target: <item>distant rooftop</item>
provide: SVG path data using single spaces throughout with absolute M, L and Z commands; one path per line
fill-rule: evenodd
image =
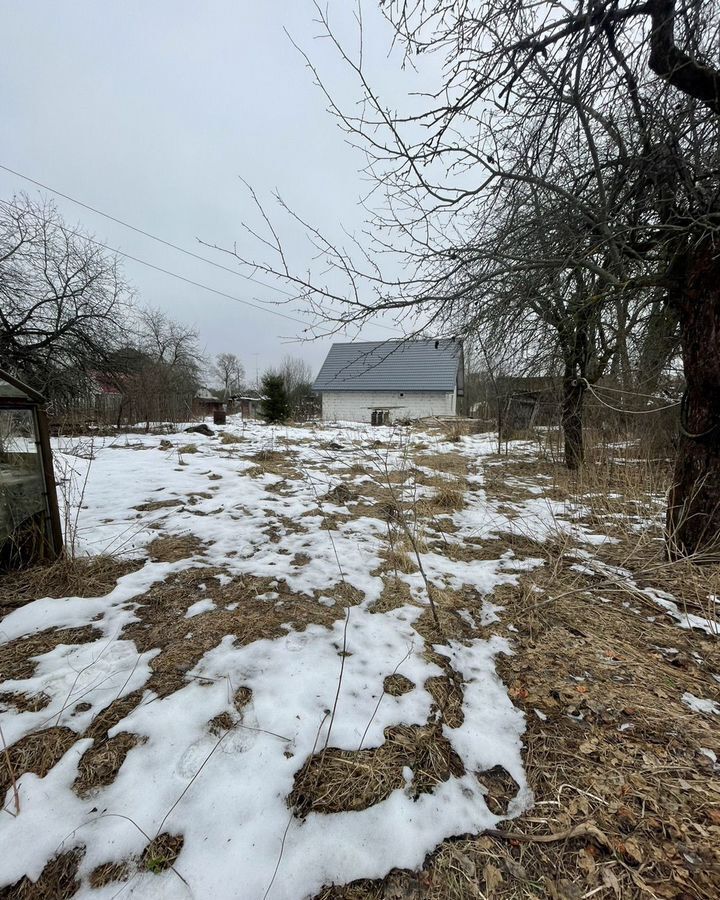
M 455 388 L 462 359 L 462 342 L 451 338 L 445 339 L 404 340 L 375 342 L 339 343 L 333 344 L 313 386 L 315 391 L 358 391 L 365 390 L 384 391 L 436 391 L 449 392 Z

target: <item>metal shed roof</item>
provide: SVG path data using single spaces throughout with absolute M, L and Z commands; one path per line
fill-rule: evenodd
M 333 344 L 314 384 L 314 391 L 358 391 L 365 390 L 384 391 L 436 391 L 449 392 L 455 388 L 462 359 L 462 343 L 454 339 L 423 339 L 374 342 L 342 343 Z

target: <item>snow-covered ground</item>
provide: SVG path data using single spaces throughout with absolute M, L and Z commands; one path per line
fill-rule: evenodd
M 0 888 L 26 875 L 35 880 L 53 855 L 82 846 L 80 897 L 197 897 L 296 900 L 314 895 L 323 885 L 384 876 L 392 867 L 416 867 L 445 837 L 494 827 L 500 819 L 485 803 L 482 773 L 501 765 L 518 786 L 506 816 L 517 815 L 533 803 L 521 760 L 524 721 L 495 671 L 495 656 L 512 651 L 501 610 L 488 597 L 542 560 L 518 557 L 498 543 L 498 553 L 467 560 L 439 549 L 439 524 L 414 518 L 410 525 L 423 570 L 393 573 L 407 588 L 406 601 L 376 608 L 386 586 L 389 521 L 373 506 L 382 485 L 407 508 L 435 492 L 417 474 L 443 478 L 433 461 L 454 455 L 468 465 L 465 506 L 447 514 L 446 548 L 483 538 L 491 548 L 500 535 L 525 530 L 537 541 L 562 531 L 590 547 L 606 539 L 581 523 L 582 511 L 539 495 L 504 504 L 489 500 L 483 488 L 483 461 L 495 448 L 489 436 L 467 436 L 454 443 L 424 432 L 352 425 L 275 428 L 232 420 L 216 434 L 131 435 L 58 444 L 58 466 L 66 475 L 67 514 L 76 553 L 135 556 L 145 562 L 103 597 L 36 600 L 10 613 L 0 625 L 0 646 L 47 629 L 94 627 L 100 633 L 90 642 L 59 645 L 37 657 L 32 676 L 0 683 L 0 694 L 45 695 L 49 702 L 37 710 L 0 705 L 3 740 L 7 746 L 40 729 L 64 725 L 78 738 L 44 777 L 25 772 L 7 793 L 0 821 L 0 858 Z M 203 567 L 221 588 L 243 578 L 263 579 L 266 591 L 252 598 L 252 609 L 282 605 L 287 593 L 312 599 L 323 616 L 298 628 L 288 623 L 281 635 L 243 643 L 231 629 L 185 674 L 182 688 L 161 697 L 147 686 L 159 648 L 140 651 L 123 633 L 135 622 L 143 596 L 170 578 Z M 310 757 L 327 747 L 356 752 L 382 746 L 391 726 L 437 723 L 465 770 L 422 793 L 412 789 L 416 773 L 407 765 L 403 785 L 366 809 L 297 816 L 288 803 L 297 776 Z M 108 734 L 138 736 L 112 782 L 83 793 L 73 788 L 82 758 L 97 738 L 84 736 L 94 719 L 113 702 L 134 692 L 142 699 Z M 137 865 L 127 880 L 92 888 L 89 875 L 100 865 L 138 858 L 150 839 L 163 832 L 184 837 L 175 866 L 158 873 Z M 454 609 L 465 635 L 429 646 L 417 622 L 429 610 L 426 577 L 431 590 L 462 593 L 468 604 Z M 240 601 L 223 605 L 221 589 L 207 599 L 197 589 L 186 597 L 187 642 L 218 609 L 232 614 L 240 625 L 251 610 Z M 462 684 L 462 722 L 444 722 L 425 683 L 450 671 Z M 195 549 L 179 559 L 157 561 L 147 549 L 160 537 L 193 538 Z M 395 673 L 409 678 L 412 688 L 398 696 L 384 692 L 384 679 Z M 339 601 L 338 586 L 351 587 L 361 598 L 353 606 Z M 208 724 L 224 713 L 232 724 L 219 732 Z M 233 699 L 241 686 L 251 699 L 239 709 Z M 338 485 L 352 489 L 344 502 Z M 533 453 L 518 443 L 515 453 Z

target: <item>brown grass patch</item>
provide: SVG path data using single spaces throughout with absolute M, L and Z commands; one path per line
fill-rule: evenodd
M 142 742 L 142 738 L 135 734 L 127 732 L 121 732 L 114 736 L 98 742 L 86 750 L 80 761 L 77 776 L 73 784 L 74 791 L 81 797 L 100 787 L 111 784 L 115 779 L 130 750 Z
M 220 440 L 221 444 L 225 445 L 229 445 L 241 443 L 245 442 L 247 439 L 241 436 L 229 432 L 225 432 L 220 435 Z
M 252 700 L 252 690 L 246 686 L 240 686 L 234 693 L 233 701 L 235 707 L 238 712 L 242 712 L 243 708 Z
M 0 599 L 0 616 L 13 608 L 43 597 L 60 598 L 68 596 L 91 597 L 104 596 L 114 588 L 119 578 L 142 567 L 143 561 L 101 556 L 74 558 L 62 558 L 50 564 L 34 566 L 23 570 L 6 572 L 2 576 L 2 595 Z
M 6 709 L 13 708 L 19 712 L 36 712 L 41 710 L 47 706 L 50 702 L 50 697 L 41 692 L 33 695 L 22 692 L 14 692 L 0 692 L 0 706 L 4 706 Z
M 400 725 L 385 728 L 385 741 L 380 747 L 357 751 L 347 751 L 329 748 L 310 757 L 296 775 L 293 790 L 289 797 L 289 804 L 297 816 L 302 818 L 310 812 L 329 813 L 365 809 L 387 798 L 394 790 L 404 788 L 403 768 L 410 767 L 413 771 L 412 792 L 414 796 L 431 792 L 437 784 L 464 773 L 462 763 L 437 725 L 416 726 Z
M 177 448 L 178 455 L 190 455 L 198 453 L 198 447 L 194 444 L 190 443 Z
M 422 453 L 415 457 L 415 461 L 417 465 L 434 469 L 437 471 L 462 476 L 467 475 L 468 467 L 468 463 L 467 459 L 457 453 Z
M 48 629 L 26 636 L 20 637 L 0 645 L 0 680 L 20 680 L 32 677 L 37 666 L 36 657 L 46 654 L 60 645 L 74 645 L 92 642 L 102 637 L 102 631 L 90 624 L 79 628 Z
M 235 725 L 235 721 L 229 712 L 224 712 L 217 715 L 210 720 L 208 724 L 208 730 L 215 736 L 219 737 L 228 731 L 230 731 Z
M 121 861 L 112 863 L 104 863 L 94 868 L 90 874 L 89 881 L 91 887 L 97 889 L 114 882 L 124 882 L 130 879 L 133 872 L 132 867 L 128 861 Z
M 384 613 L 403 606 L 415 604 L 409 587 L 407 583 L 398 578 L 382 575 L 383 583 L 383 589 L 378 599 L 370 608 L 371 611 L 377 613 Z
M 31 772 L 42 778 L 55 766 L 67 751 L 79 740 L 79 736 L 69 728 L 62 726 L 54 726 L 27 735 L 7 748 L 7 755 L 4 751 L 0 752 L 0 798 L 5 798 L 6 792 L 23 774 Z
M 337 599 L 335 607 L 329 608 L 319 604 L 312 597 L 291 592 L 284 581 L 274 586 L 271 579 L 242 576 L 222 586 L 215 577 L 221 570 L 197 567 L 175 574 L 164 582 L 153 585 L 143 597 L 136 613 L 140 620 L 127 626 L 120 638 L 134 640 L 140 653 L 160 647 L 161 652 L 150 661 L 152 674 L 146 687 L 164 696 L 182 687 L 186 682 L 185 674 L 197 664 L 207 651 L 218 645 L 225 635 L 234 635 L 237 644 L 245 644 L 264 638 L 274 638 L 285 634 L 284 624 L 288 623 L 294 628 L 301 630 L 311 623 L 330 626 L 341 614 L 345 604 L 358 601 L 362 596 L 353 587 L 339 585 L 328 592 Z M 200 598 L 212 600 L 217 604 L 216 608 L 190 619 L 184 618 L 188 607 Z M 273 602 L 257 598 L 271 591 L 279 593 L 279 598 Z M 228 611 L 224 606 L 238 604 L 236 609 Z
M 350 487 L 344 483 L 339 483 L 325 495 L 324 499 L 338 505 L 345 505 L 349 502 L 353 502 L 358 500 L 360 495 L 356 489 Z
M 411 680 L 399 673 L 395 673 L 385 678 L 383 683 L 384 691 L 393 696 L 400 696 L 414 689 L 415 685 Z
M 446 675 L 429 677 L 425 683 L 425 687 L 433 698 L 435 708 L 439 711 L 443 721 L 449 728 L 458 728 L 463 724 L 464 720 L 463 704 L 464 698 L 461 679 L 452 669 L 446 659 L 443 667 L 446 671 Z
M 173 499 L 160 500 L 144 502 L 132 508 L 137 511 L 144 512 L 149 511 L 153 511 L 164 508 L 177 507 L 182 506 L 184 501 L 178 498 Z
M 172 867 L 180 854 L 184 841 L 184 837 L 163 832 L 152 840 L 143 851 L 140 858 L 140 862 L 142 866 L 155 874 L 158 874 Z
M 379 553 L 383 563 L 379 571 L 387 573 L 396 573 L 411 574 L 419 571 L 416 558 L 408 552 L 398 549 L 390 548 Z
M 173 562 L 188 558 L 203 552 L 206 546 L 202 541 L 191 535 L 164 535 L 153 540 L 147 547 L 148 552 L 152 561 Z
M 80 881 L 77 874 L 84 852 L 83 848 L 76 848 L 53 857 L 45 866 L 37 881 L 32 881 L 26 876 L 13 884 L 0 889 L 0 899 L 5 900 L 67 900 L 75 894 L 80 886 Z
M 327 887 L 316 896 L 328 900 L 372 900 L 396 896 L 448 900 L 488 896 L 518 900 L 537 895 L 566 900 L 587 896 L 631 898 L 716 898 L 720 893 L 720 780 L 710 759 L 699 751 L 700 746 L 720 754 L 717 717 L 693 713 L 681 701 L 683 693 L 720 700 L 720 687 L 711 675 L 720 673 L 720 641 L 678 628 L 657 606 L 632 596 L 627 587 L 573 571 L 574 558 L 565 556 L 569 546 L 557 540 L 544 544 L 506 535 L 519 555 L 544 556 L 547 565 L 522 575 L 518 586 L 501 586 L 491 598 L 507 607 L 502 619 L 514 623 L 513 656 L 500 656 L 496 664 L 514 702 L 526 712 L 525 765 L 537 803 L 529 812 L 502 828 L 525 835 L 527 841 L 483 835 L 444 841 L 426 860 L 420 872 L 394 871 L 384 879 L 359 881 L 343 887 Z M 649 573 L 650 545 L 641 550 L 607 545 L 599 554 L 620 555 L 638 583 L 647 580 L 672 591 L 681 605 L 692 607 L 710 590 L 717 572 L 682 566 Z M 490 809 L 502 816 L 517 787 L 504 768 L 478 774 Z M 425 685 L 450 721 L 447 659 L 426 649 L 426 655 L 445 669 L 445 676 Z M 545 843 L 542 839 L 586 823 L 596 826 L 600 839 L 588 834 Z M 418 628 L 428 641 L 440 640 L 426 611 Z M 460 596 L 447 593 L 443 599 L 451 607 L 460 604 Z M 449 629 L 448 608 L 440 601 L 441 622 Z
M 450 485 L 447 485 L 435 490 L 431 496 L 421 498 L 417 503 L 417 508 L 420 515 L 431 516 L 440 513 L 461 510 L 465 505 L 465 492 Z

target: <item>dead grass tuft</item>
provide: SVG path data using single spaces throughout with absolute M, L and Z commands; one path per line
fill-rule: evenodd
M 149 501 L 138 505 L 132 508 L 141 512 L 153 511 L 164 508 L 177 507 L 182 506 L 184 501 L 179 498 L 174 498 L 172 499 Z
M 451 728 L 459 728 L 464 722 L 463 702 L 464 696 L 461 680 L 445 660 L 443 667 L 447 670 L 444 676 L 434 676 L 426 680 L 425 687 L 433 698 L 435 709 L 437 709 L 444 723 Z
M 225 445 L 229 445 L 241 443 L 245 442 L 246 438 L 229 432 L 225 432 L 220 435 L 220 440 L 221 444 Z
M 159 874 L 173 866 L 181 852 L 185 837 L 164 832 L 154 838 L 147 846 L 142 853 L 140 860 L 142 866 L 155 874 Z
M 127 755 L 132 748 L 143 742 L 138 735 L 128 732 L 121 732 L 114 736 L 98 742 L 86 750 L 80 761 L 76 778 L 73 784 L 74 791 L 81 797 L 86 796 L 94 790 L 112 783 L 115 779 Z
M 337 485 L 326 494 L 324 499 L 329 501 L 338 505 L 345 505 L 349 502 L 353 502 L 359 500 L 359 495 L 358 491 L 343 483 Z
M 5 900 L 67 900 L 75 894 L 80 886 L 80 881 L 78 877 L 78 869 L 84 853 L 84 848 L 76 848 L 53 857 L 45 866 L 37 881 L 33 881 L 25 876 L 17 882 L 0 890 L 0 899 Z
M 198 447 L 194 444 L 190 443 L 177 448 L 178 455 L 190 455 L 198 453 Z
M 218 645 L 225 635 L 234 635 L 237 644 L 247 644 L 263 638 L 273 638 L 286 634 L 285 623 L 300 631 L 311 623 L 330 625 L 340 616 L 344 605 L 361 601 L 362 594 L 350 586 L 339 585 L 328 592 L 336 599 L 336 607 L 329 608 L 319 604 L 310 596 L 292 593 L 284 581 L 277 583 L 268 578 L 238 577 L 221 586 L 216 576 L 221 570 L 199 567 L 174 574 L 164 582 L 153 585 L 143 597 L 136 614 L 140 620 L 127 625 L 120 638 L 134 640 L 140 652 L 158 648 L 162 651 L 150 661 L 152 674 L 146 687 L 164 697 L 186 684 L 186 673 L 196 665 L 206 652 Z M 188 607 L 202 597 L 216 602 L 216 608 L 189 619 L 184 618 Z M 271 591 L 279 593 L 279 598 L 274 603 L 260 598 Z M 224 607 L 237 603 L 237 608 L 229 610 Z
M 411 680 L 399 673 L 395 673 L 385 678 L 383 684 L 385 693 L 395 696 L 400 696 L 414 689 L 415 685 Z
M 407 583 L 400 579 L 383 574 L 381 576 L 383 580 L 383 589 L 378 599 L 370 608 L 371 611 L 377 613 L 384 613 L 401 607 L 407 605 L 411 605 L 415 603 L 412 597 L 410 589 Z
M 95 889 L 98 889 L 114 882 L 123 882 L 128 881 L 132 874 L 132 867 L 128 861 L 119 861 L 121 862 L 105 863 L 94 868 L 90 874 L 89 879 L 90 886 Z
M 51 651 L 60 645 L 74 645 L 92 642 L 102 637 L 102 631 L 90 624 L 82 627 L 61 629 L 48 629 L 12 640 L 0 646 L 0 680 L 19 680 L 31 678 L 37 666 L 36 658 Z
M 18 712 L 36 712 L 41 710 L 47 706 L 50 702 L 50 697 L 41 692 L 33 695 L 22 692 L 13 693 L 14 692 L 0 692 L 0 707 L 4 707 L 7 709 L 13 708 Z
M 168 562 L 176 562 L 202 553 L 207 545 L 192 535 L 164 535 L 153 540 L 147 547 L 150 557 L 153 561 Z
M 415 461 L 416 465 L 431 468 L 437 471 L 452 474 L 459 476 L 466 476 L 468 469 L 468 462 L 464 457 L 457 453 L 439 453 L 433 452 L 429 453 L 425 452 L 416 456 Z
M 424 497 L 419 500 L 417 504 L 417 508 L 420 515 L 429 516 L 435 515 L 439 513 L 457 511 L 461 509 L 465 506 L 465 492 L 454 487 L 449 484 L 439 488 L 429 497 Z
M 69 728 L 62 726 L 54 726 L 27 735 L 7 748 L 7 754 L 0 752 L 0 798 L 5 798 L 6 792 L 24 773 L 32 772 L 42 779 L 50 770 L 77 741 L 80 737 Z
M 309 812 L 330 813 L 365 809 L 385 799 L 395 790 L 405 788 L 404 768 L 409 767 L 414 772 L 410 790 L 414 797 L 430 792 L 440 783 L 464 773 L 462 763 L 438 725 L 430 724 L 423 726 L 400 725 L 385 729 L 385 741 L 380 747 L 356 751 L 348 751 L 329 748 L 310 757 L 295 778 L 295 784 L 289 798 L 289 804 L 297 816 L 304 818 Z
M 240 686 L 234 693 L 233 701 L 235 707 L 238 712 L 242 712 L 243 708 L 252 700 L 252 690 L 246 686 Z
M 136 570 L 144 564 L 141 560 L 130 560 L 101 555 L 92 557 L 62 558 L 48 565 L 40 565 L 17 571 L 13 570 L 2 574 L 2 590 L 0 598 L 0 615 L 7 613 L 13 608 L 43 597 L 60 598 L 68 596 L 91 597 L 104 596 L 114 588 L 119 578 Z
M 208 724 L 208 728 L 212 735 L 219 737 L 230 730 L 235 726 L 235 721 L 228 712 L 224 712 L 217 715 L 210 720 Z

